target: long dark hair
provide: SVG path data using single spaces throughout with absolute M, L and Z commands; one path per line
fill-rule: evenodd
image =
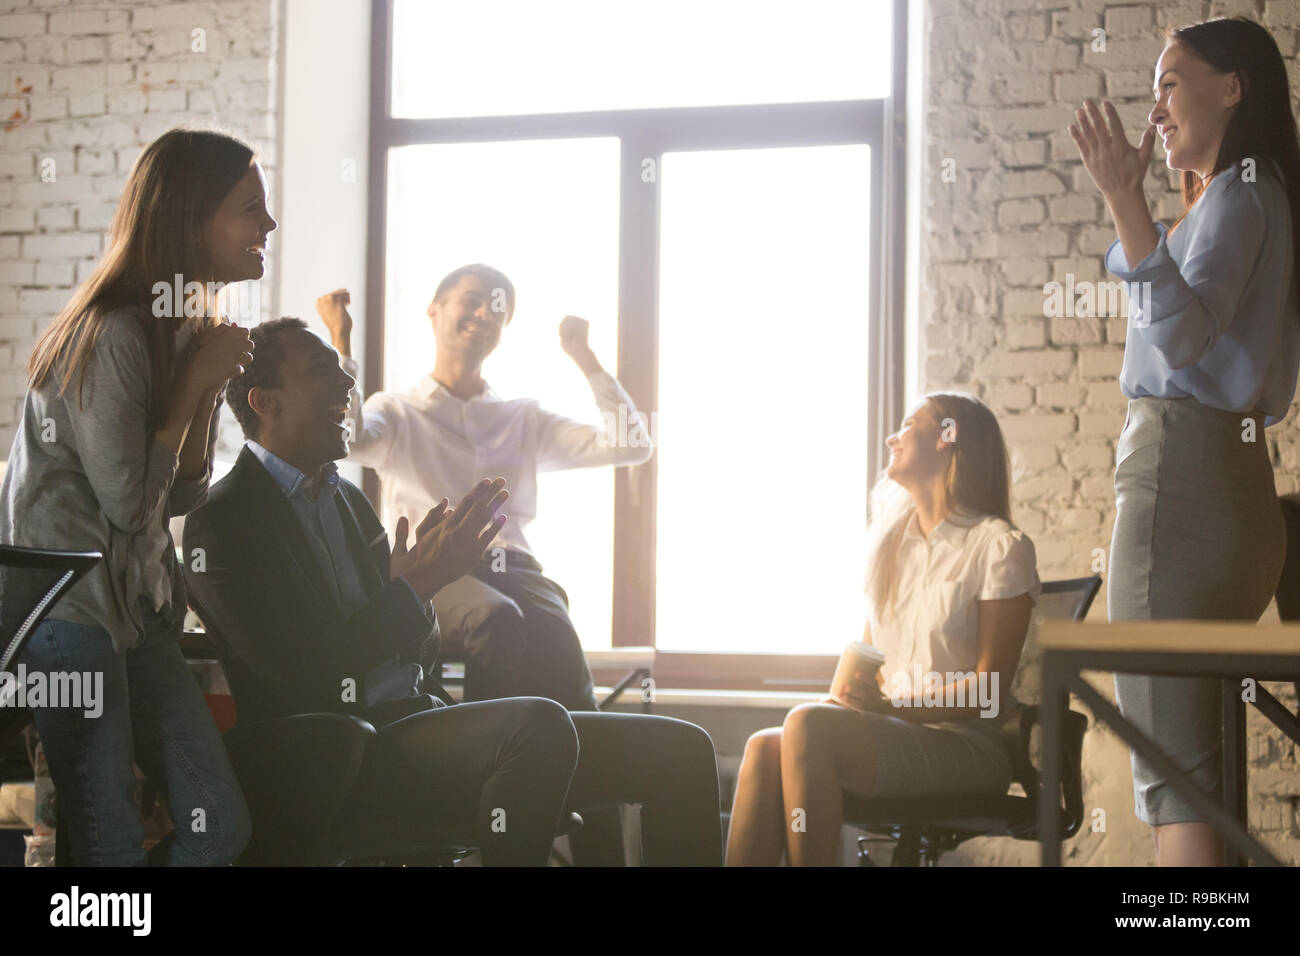
M 254 160 L 254 151 L 244 142 L 217 130 L 172 129 L 147 146 L 133 166 L 110 227 L 107 250 L 92 273 L 39 338 L 28 363 L 29 388 L 38 389 L 57 377 L 61 397 L 76 378 L 79 403 L 87 367 L 107 313 L 125 305 L 148 304 L 156 281 L 172 285 L 177 273 L 186 281 L 206 282 L 213 277 L 208 254 L 194 241 L 226 195 L 247 172 Z M 152 394 L 151 425 L 161 416 L 173 370 L 175 332 L 183 318 L 178 307 L 161 317 L 151 317 L 145 324 L 151 363 Z
M 1275 163 L 1288 197 L 1296 259 L 1292 276 L 1300 288 L 1300 138 L 1292 109 L 1289 78 L 1277 44 L 1267 29 L 1249 18 L 1219 18 L 1168 31 L 1166 39 L 1184 44 L 1219 73 L 1237 73 L 1241 88 L 1241 98 L 1227 124 L 1212 173 L 1216 174 L 1250 156 Z M 1181 180 L 1185 209 L 1190 209 L 1205 188 L 1197 172 L 1185 169 Z

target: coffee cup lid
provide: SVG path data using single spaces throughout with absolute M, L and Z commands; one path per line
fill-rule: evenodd
M 861 641 L 854 641 L 851 645 L 858 654 L 883 665 L 886 656 L 877 648 Z

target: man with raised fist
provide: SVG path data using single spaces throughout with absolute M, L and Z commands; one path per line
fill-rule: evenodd
M 427 678 L 420 663 L 437 639 L 440 623 L 428 604 L 474 569 L 503 524 L 502 505 L 515 500 L 501 477 L 481 479 L 453 506 L 442 498 L 413 522 L 399 516 L 393 546 L 362 491 L 340 476 L 334 463 L 347 455 L 344 417 L 353 380 L 331 348 L 296 319 L 277 319 L 252 329 L 253 361 L 227 388 L 227 398 L 248 440 L 236 464 L 187 520 L 184 537 L 188 594 L 220 652 L 241 724 L 252 722 L 263 739 L 276 718 L 337 712 L 363 717 L 378 730 L 340 826 L 347 835 L 440 846 L 447 829 L 474 836 L 488 863 L 545 863 L 562 808 L 581 811 L 585 826 L 571 837 L 577 864 L 622 864 L 617 805 L 641 806 L 641 856 L 648 865 L 716 865 L 722 861 L 718 779 L 713 744 L 703 728 L 673 718 L 640 714 L 567 712 L 559 702 L 536 695 L 439 706 L 437 682 Z M 266 773 L 290 794 L 339 778 L 347 758 L 315 721 L 299 722 L 315 741 L 311 748 L 284 746 Z M 262 779 L 259 792 L 281 793 Z
M 445 496 L 455 502 L 487 474 L 505 476 L 511 495 L 509 514 L 496 544 L 473 571 L 440 590 L 433 600 L 441 626 L 443 654 L 464 653 L 467 701 L 518 695 L 548 696 L 571 710 L 595 710 L 592 678 L 568 612 L 568 598 L 561 586 L 545 576 L 525 537 L 525 527 L 536 516 L 537 470 L 643 463 L 652 455 L 651 441 L 628 394 L 601 365 L 588 343 L 588 322 L 566 315 L 559 327 L 561 346 L 587 378 L 605 422 L 630 422 L 626 436 L 550 412 L 531 399 L 503 401 L 480 375 L 483 362 L 495 349 L 515 309 L 515 290 L 508 277 L 488 265 L 476 264 L 458 268 L 441 280 L 427 310 L 437 343 L 433 371 L 408 392 L 376 392 L 362 405 L 360 393 L 352 395 L 352 429 L 349 459 L 379 472 L 387 521 L 416 521 Z M 348 292 L 341 289 L 318 298 L 317 309 L 346 368 L 355 379 Z

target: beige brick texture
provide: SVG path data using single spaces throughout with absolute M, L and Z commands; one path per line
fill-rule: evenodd
M 1272 30 L 1293 77 L 1293 102 L 1300 89 L 1300 67 L 1296 55 L 1300 4 L 1294 0 L 1159 3 L 1086 0 L 944 0 L 926 5 L 923 140 L 922 208 L 942 213 L 921 220 L 921 389 L 961 388 L 980 394 L 998 414 L 1014 460 L 1013 519 L 1035 539 L 1042 580 L 1089 575 L 1097 548 L 1108 550 L 1114 517 L 1113 476 L 1115 441 L 1124 423 L 1126 401 L 1118 386 L 1127 321 L 1110 315 L 1051 315 L 1045 308 L 1044 282 L 1112 281 L 1101 260 L 1115 233 L 1108 214 L 1066 131 L 1082 97 L 1104 95 L 1115 101 L 1135 143 L 1150 109 L 1153 69 L 1167 28 L 1219 15 L 1249 15 Z M 1067 845 L 1067 864 L 1149 864 L 1155 859 L 1149 831 L 1133 814 L 1128 750 L 1113 733 L 1092 723 L 1085 754 L 1085 795 L 1089 812 L 1104 811 Z M 1287 862 L 1300 863 L 1300 838 L 1296 818 L 1300 780 L 1294 745 L 1255 713 L 1249 722 L 1253 829 Z M 1300 418 L 1294 407 L 1287 421 L 1269 431 L 1279 494 L 1300 490 Z M 978 840 L 964 846 L 952 862 L 1033 864 L 1038 847 L 1009 840 Z M 1155 214 L 1169 225 L 1183 204 L 1158 142 L 1145 186 Z M 993 324 L 995 335 L 954 337 L 949 330 L 978 321 Z M 938 175 L 947 157 L 955 159 L 956 183 Z M 1090 619 L 1107 619 L 1104 586 Z M 1295 709 L 1290 684 L 1272 687 Z M 1095 682 L 1113 700 L 1108 677 Z M 991 259 L 974 254 L 992 248 Z

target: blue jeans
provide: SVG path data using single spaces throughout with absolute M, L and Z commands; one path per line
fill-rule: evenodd
M 181 623 L 167 609 L 162 616 L 142 602 L 144 635 L 134 649 L 117 654 L 106 629 L 47 618 L 34 633 L 21 659 L 29 671 L 103 673 L 102 714 L 88 718 L 84 708 L 33 707 L 32 715 L 44 747 L 58 798 L 58 828 L 66 829 L 73 860 L 79 866 L 185 865 L 210 866 L 231 864 L 252 836 L 249 814 L 220 735 L 177 643 Z M 136 763 L 165 800 L 175 828 L 146 854 L 143 848 L 143 824 L 134 796 Z

